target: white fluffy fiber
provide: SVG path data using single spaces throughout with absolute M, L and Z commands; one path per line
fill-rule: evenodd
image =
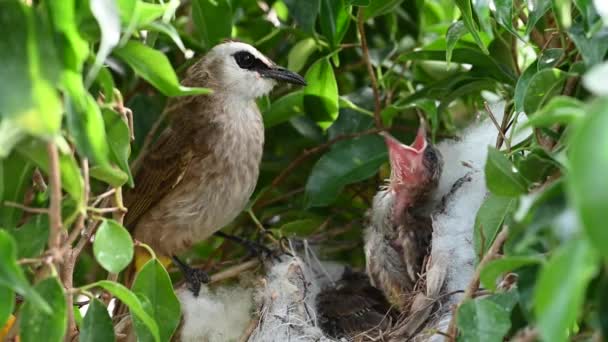
M 182 328 L 180 332 L 180 340 L 184 342 L 226 342 L 239 341 L 251 320 L 253 303 L 252 290 L 238 286 L 229 288 L 221 287 L 211 290 L 203 285 L 197 298 L 191 292 L 183 287 L 176 292 L 181 303 L 183 318 Z

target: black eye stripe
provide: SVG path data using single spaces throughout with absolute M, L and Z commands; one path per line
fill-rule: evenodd
M 247 51 L 237 51 L 233 56 L 238 65 L 243 69 L 252 70 L 264 70 L 269 68 L 264 62 L 257 58 Z

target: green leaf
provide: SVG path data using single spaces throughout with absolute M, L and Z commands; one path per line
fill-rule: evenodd
M 80 74 L 73 72 L 65 71 L 63 77 L 63 84 L 65 88 L 64 100 L 66 105 L 67 121 L 70 132 L 75 141 L 77 150 L 83 155 L 87 156 L 94 164 L 98 164 L 102 167 L 109 167 L 108 157 L 109 153 L 107 145 L 107 140 L 99 107 L 94 99 L 86 90 L 82 82 Z
M 538 59 L 528 66 L 518 79 L 516 85 L 513 97 L 514 105 L 515 112 L 519 113 L 524 112 L 524 103 L 527 90 L 530 83 L 532 79 L 538 71 Z
M 513 0 L 494 0 L 494 4 L 496 9 L 495 12 L 495 18 L 498 24 L 504 27 L 509 32 L 519 38 L 519 35 L 513 27 Z
M 90 0 L 90 9 L 99 26 L 101 33 L 101 39 L 96 57 L 93 65 L 89 71 L 86 78 L 86 84 L 89 85 L 93 82 L 96 77 L 99 70 L 114 47 L 119 43 L 121 30 L 119 11 L 114 0 Z
M 479 70 L 484 77 L 490 77 L 504 83 L 514 84 L 517 79 L 511 72 L 508 67 L 501 64 L 492 57 L 470 48 L 455 48 L 452 53 L 451 62 L 472 65 Z M 399 61 L 403 62 L 411 60 L 426 61 L 445 61 L 446 57 L 446 50 L 420 50 L 403 54 L 399 57 Z
M 604 29 L 592 35 L 588 35 L 585 31 L 582 23 L 579 22 L 573 25 L 568 32 L 569 36 L 575 44 L 579 51 L 587 67 L 591 67 L 603 61 L 605 56 L 608 51 L 608 30 Z
M 176 74 L 166 56 L 161 52 L 136 41 L 130 41 L 121 47 L 114 50 L 114 53 L 130 65 L 137 74 L 149 82 L 166 96 L 205 94 L 210 92 L 210 89 L 200 88 L 193 88 L 185 87 L 180 85 Z
M 23 203 L 25 192 L 31 183 L 32 176 L 34 168 L 32 163 L 27 159 L 16 153 L 14 153 L 7 158 L 0 160 L 0 201 L 0 226 L 8 227 L 12 227 L 16 226 L 22 214 L 22 210 L 9 206 L 3 205 L 4 201 L 8 201 L 18 203 Z
M 281 226 L 278 230 L 284 234 L 288 236 L 292 235 L 301 236 L 308 236 L 316 229 L 322 224 L 322 220 L 318 219 L 303 219 L 299 220 L 296 220 L 285 224 Z
M 463 21 L 459 20 L 451 24 L 447 31 L 446 38 L 446 62 L 450 65 L 453 50 L 456 45 L 458 41 L 463 36 L 469 32 L 465 26 Z
M 557 95 L 561 92 L 568 74 L 558 69 L 552 68 L 550 69 L 543 69 L 534 74 L 530 79 L 524 94 L 523 103 L 523 111 L 529 115 L 533 114 L 542 107 L 553 97 Z
M 535 305 L 534 309 L 540 334 L 544 340 L 557 342 L 566 341 L 569 328 L 573 325 L 582 309 L 586 290 L 590 281 L 598 271 L 598 256 L 595 250 L 586 239 L 578 238 L 566 242 L 563 246 L 556 250 L 551 258 L 541 271 L 536 286 L 534 300 Z
M 552 68 L 556 66 L 560 61 L 564 55 L 564 49 L 560 48 L 548 48 L 541 52 L 538 61 L 538 69 L 540 70 L 548 68 Z
M 30 302 L 39 309 L 47 313 L 51 313 L 51 308 L 47 302 L 30 285 L 26 279 L 21 268 L 18 266 L 16 258 L 17 255 L 16 244 L 13 238 L 4 230 L 0 229 L 0 286 L 9 288 L 25 297 Z
M 367 135 L 355 139 L 339 142 L 327 153 L 321 157 L 312 170 L 305 187 L 307 206 L 312 207 L 327 206 L 335 201 L 344 186 L 366 179 L 374 175 L 378 169 L 387 159 L 387 150 L 381 137 L 376 135 Z
M 485 54 L 489 54 L 489 52 L 482 41 L 478 31 L 478 28 L 473 17 L 472 9 L 470 0 L 455 0 L 456 3 L 461 12 L 462 18 L 466 27 L 472 35 L 475 41 L 481 50 Z
M 350 5 L 361 6 L 369 6 L 371 0 L 347 0 L 346 3 L 346 4 Z
M 62 341 L 67 329 L 67 310 L 64 290 L 59 281 L 56 277 L 50 277 L 43 280 L 34 287 L 49 305 L 52 311 L 46 312 L 42 310 L 40 306 L 27 300 L 23 306 L 19 324 L 21 341 L 26 342 L 53 341 Z
M 132 259 L 133 255 L 133 242 L 128 231 L 117 222 L 109 219 L 104 219 L 101 224 L 96 233 L 93 245 L 93 251 L 96 259 L 102 267 L 111 273 L 118 273 L 128 266 Z
M 192 0 L 192 16 L 195 27 L 201 38 L 201 42 L 208 50 L 223 40 L 231 37 L 232 27 L 232 9 L 228 0 Z
M 328 40 L 332 48 L 338 47 L 347 32 L 351 19 L 350 14 L 351 10 L 350 6 L 346 6 L 343 0 L 321 0 L 320 16 L 319 14 L 322 35 L 323 34 Z
M 587 114 L 585 119 L 572 135 L 572 140 L 570 148 L 570 173 L 567 177 L 569 197 L 577 211 L 589 240 L 608 261 L 608 250 L 605 246 L 608 242 L 608 230 L 605 225 L 608 215 L 608 180 L 604 171 L 608 169 L 608 136 L 606 132 L 608 128 L 608 98 L 603 98 L 592 103 L 586 110 Z
M 159 324 L 161 341 L 169 341 L 171 337 L 179 325 L 181 312 L 180 303 L 173 290 L 172 282 L 167 272 L 157 259 L 150 259 L 137 274 L 133 284 L 132 291 L 140 298 L 147 313 L 155 319 Z M 134 323 L 139 341 L 148 341 L 153 340 L 150 334 L 141 321 L 135 318 Z
M 569 28 L 572 24 L 572 16 L 571 12 L 572 0 L 552 0 L 553 4 L 553 10 L 562 28 Z
M 333 69 L 331 64 L 327 58 L 322 58 L 310 67 L 305 77 L 308 85 L 304 90 L 304 95 L 303 104 L 306 111 L 313 119 L 319 123 L 322 128 L 327 128 L 336 118 L 338 114 L 339 104 L 338 88 Z
M 51 1 L 47 3 L 54 28 L 56 44 L 60 48 L 58 51 L 65 68 L 78 73 L 82 72 L 82 66 L 88 54 L 89 49 L 86 41 L 82 39 L 78 31 L 77 20 L 75 17 L 75 0 L 65 0 L 63 1 Z
M 529 14 L 528 23 L 526 26 L 526 36 L 530 35 L 530 34 L 535 27 L 536 23 L 544 16 L 551 6 L 551 0 L 536 0 L 534 8 Z
M 527 183 L 526 181 L 516 168 L 503 153 L 489 146 L 488 151 L 488 155 L 485 167 L 485 173 L 486 183 L 489 190 L 496 195 L 503 196 L 513 197 L 527 192 Z
M 15 294 L 13 290 L 9 288 L 4 286 L 0 286 L 0 326 L 4 327 L 6 323 L 10 316 L 13 312 L 15 301 Z
M 461 332 L 463 341 L 495 342 L 502 342 L 511 327 L 511 323 L 510 318 L 512 309 L 517 302 L 517 296 L 515 290 L 507 293 L 497 294 L 487 297 L 465 301 L 458 309 L 457 320 L 457 325 Z
M 531 256 L 509 256 L 494 260 L 493 260 L 486 264 L 482 269 L 480 275 L 480 280 L 483 287 L 492 291 L 496 291 L 496 281 L 501 275 L 525 266 L 540 264 L 543 262 L 543 258 Z
M 274 101 L 264 114 L 263 117 L 265 128 L 268 129 L 282 123 L 287 121 L 295 116 L 302 115 L 304 112 L 303 106 L 304 92 L 302 89 L 288 94 Z
M 154 338 L 155 341 L 160 342 L 159 328 L 154 320 L 145 310 L 137 296 L 132 293 L 129 289 L 118 283 L 106 280 L 102 280 L 83 287 L 84 290 L 94 287 L 102 287 L 126 305 L 128 306 L 133 316 L 142 322 L 149 330 Z
M 10 229 L 9 232 L 16 241 L 18 250 L 17 255 L 17 259 L 26 258 L 34 258 L 40 256 L 42 252 L 43 252 L 47 242 L 49 233 L 49 224 L 48 215 L 44 214 L 31 216 L 26 223 L 17 228 Z
M 50 32 L 45 20 L 23 3 L 15 1 L 3 1 L 0 5 L 0 27 L 10 28 L 10 33 L 5 34 L 0 41 L 0 59 L 5 64 L 0 69 L 0 115 L 5 118 L 10 118 L 16 126 L 33 135 L 49 137 L 58 132 L 60 128 L 62 108 L 57 92 L 53 89 L 53 84 L 56 80 L 58 69 L 55 52 L 51 44 L 52 40 L 49 36 Z
M 479 0 L 473 2 L 473 8 L 478 19 L 478 21 L 482 29 L 488 36 L 492 37 L 493 34 L 492 29 L 492 21 L 490 18 L 490 0 Z
M 89 305 L 85 316 L 82 322 L 80 329 L 79 342 L 111 342 L 115 341 L 114 328 L 106 306 L 97 299 L 92 299 Z
M 132 188 L 134 185 L 133 178 L 129 162 L 129 158 L 131 154 L 131 147 L 130 132 L 127 124 L 117 112 L 105 108 L 102 113 L 111 154 L 111 160 L 119 166 L 122 171 L 128 175 L 128 183 Z
M 316 20 L 320 10 L 321 0 L 310 0 L 306 1 L 296 0 L 284 0 L 285 5 L 288 7 L 290 16 L 294 18 L 295 21 L 301 30 L 307 33 L 313 33 Z
M 505 220 L 505 218 L 515 210 L 516 200 L 511 197 L 498 196 L 494 194 L 489 194 L 489 195 L 479 209 L 475 221 L 475 229 L 473 238 L 476 255 L 478 259 L 485 254 L 490 247 L 502 226 Z
M 557 123 L 566 124 L 573 123 L 581 119 L 585 116 L 584 105 L 582 102 L 574 98 L 565 96 L 558 96 L 553 98 L 541 109 L 533 115 L 529 116 L 528 120 L 522 125 L 520 129 L 527 127 L 549 127 Z
M 318 48 L 316 41 L 312 38 L 307 38 L 300 41 L 293 46 L 288 55 L 288 69 L 295 72 L 300 72 L 306 64 L 307 60 Z
M 392 11 L 404 1 L 402 0 L 370 0 L 369 4 L 364 10 L 364 20 L 368 20 L 375 17 L 379 16 L 384 15 Z
M 80 170 L 75 160 L 74 156 L 67 154 L 60 153 L 59 160 L 61 175 L 61 184 L 63 189 L 67 191 L 74 200 L 78 203 L 81 201 L 83 194 L 84 183 L 80 173 Z M 38 167 L 48 174 L 49 166 L 47 150 L 45 144 L 40 141 L 34 140 L 29 140 L 17 146 L 17 151 L 23 156 L 34 162 Z

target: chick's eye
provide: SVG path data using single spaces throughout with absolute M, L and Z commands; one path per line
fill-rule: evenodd
M 248 69 L 252 67 L 255 61 L 255 57 L 251 54 L 248 52 L 244 51 L 240 51 L 234 55 L 234 57 L 236 61 L 239 66 L 240 67 L 244 69 Z

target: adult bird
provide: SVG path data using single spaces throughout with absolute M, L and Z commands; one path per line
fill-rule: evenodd
M 375 195 L 371 212 L 370 223 L 365 232 L 365 242 L 366 270 L 373 285 L 381 290 L 392 304 L 405 312 L 413 296 L 412 292 L 421 272 L 424 258 L 429 252 L 432 230 L 430 214 L 432 207 L 430 202 L 431 194 L 437 187 L 442 169 L 442 157 L 438 150 L 427 140 L 425 128 L 421 126 L 412 145 L 404 145 L 389 134 L 384 135 L 389 154 L 391 169 L 391 175 L 387 186 Z
M 188 69 L 183 86 L 211 88 L 212 94 L 172 98 L 166 108 L 169 124 L 145 156 L 135 176 L 135 188 L 125 193 L 124 203 L 128 210 L 124 223 L 132 232 L 134 238 L 150 246 L 159 255 L 169 257 L 182 253 L 195 243 L 204 240 L 229 223 L 244 209 L 256 185 L 264 145 L 264 130 L 262 118 L 254 99 L 269 93 L 279 81 L 306 86 L 305 80 L 299 75 L 277 65 L 253 47 L 245 43 L 229 41 L 215 46 L 201 59 Z M 208 279 L 203 272 L 186 274 L 186 279 L 194 282 L 192 291 L 198 293 L 197 282 Z

